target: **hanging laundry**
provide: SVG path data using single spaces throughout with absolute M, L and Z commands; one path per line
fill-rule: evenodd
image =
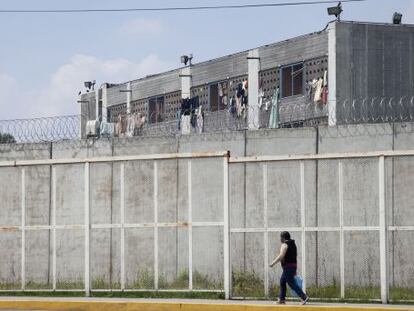
M 181 108 L 180 110 L 181 116 L 184 115 L 190 115 L 191 113 L 191 100 L 188 98 L 184 98 L 186 99 L 182 99 L 181 104 Z
M 100 125 L 100 136 L 103 137 L 110 137 L 114 136 L 115 130 L 115 125 L 114 123 L 110 123 L 108 122 L 102 121 Z
M 323 82 L 322 97 L 322 102 L 325 106 L 328 102 L 328 85 L 327 72 L 325 69 Z
M 122 132 L 122 124 L 121 115 L 118 115 L 117 120 L 115 127 L 115 135 L 118 137 L 120 137 Z
M 313 80 L 308 82 L 307 85 L 307 96 L 309 101 L 313 101 L 314 95 L 314 88 L 315 90 L 317 80 L 315 79 Z
M 197 110 L 196 109 L 197 121 L 197 129 L 198 133 L 202 133 L 203 132 L 204 122 L 204 114 L 201 104 Z
M 134 136 L 140 135 L 144 126 L 146 122 L 146 117 L 140 113 L 136 113 L 138 114 L 135 114 L 135 121 Z
M 230 114 L 235 115 L 237 111 L 236 110 L 236 100 L 232 97 L 231 96 L 230 101 L 229 110 L 228 110 Z
M 278 111 L 279 93 L 279 88 L 277 88 L 274 92 L 272 98 L 272 103 L 269 121 L 269 127 L 270 129 L 274 129 L 278 128 Z
M 126 136 L 128 137 L 132 137 L 134 136 L 135 126 L 135 118 L 133 114 L 129 114 L 127 117 L 127 123 Z
M 248 80 L 244 80 L 242 86 L 244 91 L 245 89 L 246 93 L 248 89 Z
M 243 99 L 245 91 L 244 92 L 243 85 L 240 83 L 237 88 L 236 90 L 236 94 L 235 98 L 236 102 L 236 107 L 237 117 L 241 117 L 243 110 L 242 112 Z
M 183 135 L 187 135 L 191 133 L 191 116 L 189 115 L 183 115 L 181 119 L 181 132 Z
M 127 129 L 127 118 L 126 116 L 118 115 L 118 118 L 116 126 L 116 135 L 119 137 L 124 137 L 125 134 Z
M 224 95 L 223 91 L 223 87 L 222 83 L 219 83 L 218 86 L 218 92 L 220 97 L 222 97 Z
M 182 112 L 181 108 L 177 110 L 176 115 L 177 125 L 177 129 L 180 130 L 181 128 L 181 110 Z
M 265 96 L 263 88 L 259 88 L 258 95 L 258 106 L 260 110 L 263 106 L 264 102 L 264 96 Z
M 323 80 L 323 78 L 319 78 L 316 83 L 315 86 L 314 103 L 319 103 L 322 99 Z
M 228 102 L 227 97 L 227 95 L 224 95 L 221 99 L 221 105 L 223 106 L 227 106 Z
M 244 81 L 243 82 L 243 87 L 242 85 L 243 93 L 243 104 L 247 106 L 248 100 L 248 81 L 246 80 Z
M 264 106 L 265 104 L 265 111 L 268 111 L 272 104 L 272 100 L 270 99 L 266 99 Z

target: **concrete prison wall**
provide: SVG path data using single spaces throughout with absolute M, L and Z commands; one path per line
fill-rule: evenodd
M 301 170 L 299 161 L 230 164 L 230 239 L 233 297 L 275 295 L 280 269 L 266 269 L 266 264 L 277 253 L 279 228 L 290 228 L 298 246 L 299 270 L 306 278 L 308 290 L 315 297 L 340 297 L 340 233 L 337 229 L 341 224 L 339 201 L 341 195 L 343 204 L 342 226 L 352 228 L 343 232 L 345 296 L 356 298 L 380 298 L 378 158 L 343 159 L 341 172 L 338 160 L 303 161 L 305 227 L 321 229 L 305 231 L 305 245 L 301 233 Z M 158 160 L 129 161 L 121 168 L 121 163 L 90 163 L 91 271 L 92 289 L 120 289 L 124 272 L 126 289 L 189 289 L 189 253 L 192 249 L 192 284 L 194 289 L 223 289 L 224 197 L 223 158 Z M 0 230 L 0 245 L 7 250 L 0 259 L 0 289 L 20 289 L 23 274 L 26 289 L 53 289 L 53 261 L 56 265 L 56 289 L 82 289 L 85 275 L 84 184 L 84 164 L 64 164 L 66 165 L 25 167 L 23 192 L 21 167 L 0 167 L 0 227 L 20 226 L 22 221 L 22 192 L 24 196 L 25 226 L 38 226 L 36 230 L 25 230 L 25 269 L 22 275 L 22 231 L 18 230 Z M 206 152 L 230 150 L 233 156 L 333 153 L 400 150 L 414 150 L 414 124 L 376 125 L 270 130 L 120 140 L 73 141 L 48 144 L 16 145 L 0 145 L 0 161 L 23 159 L 53 159 L 169 153 Z M 387 217 L 389 226 L 412 226 L 414 221 L 413 195 L 411 189 L 414 179 L 414 157 L 386 158 L 385 167 Z M 389 279 L 392 297 L 407 299 L 414 288 L 413 247 L 414 231 L 389 231 Z M 125 273 L 121 268 L 121 252 L 125 254 Z M 338 173 L 342 175 L 343 190 L 340 195 Z M 55 217 L 57 226 L 55 235 L 51 226 Z M 161 225 L 155 230 L 153 225 L 155 217 Z M 51 247 L 56 238 L 56 253 Z M 301 258 L 303 244 L 305 258 Z M 123 219 L 126 225 L 122 233 Z M 122 239 L 126 247 L 122 251 Z

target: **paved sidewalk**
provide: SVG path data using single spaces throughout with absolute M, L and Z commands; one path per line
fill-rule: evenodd
M 114 311 L 139 311 L 143 310 L 148 311 L 173 311 L 177 310 L 184 311 L 262 311 L 276 310 L 281 311 L 287 310 L 292 311 L 298 310 L 305 311 L 307 310 L 312 311 L 320 310 L 328 311 L 351 311 L 356 310 L 379 311 L 414 311 L 414 305 L 392 305 L 370 304 L 345 304 L 309 303 L 305 306 L 301 306 L 298 302 L 291 302 L 286 305 L 278 305 L 270 301 L 209 300 L 187 299 L 136 299 L 114 298 L 63 298 L 55 297 L 51 298 L 35 297 L 0 297 L 0 310 L 30 310 L 34 311 L 53 310 L 78 310 L 93 311 L 97 310 Z

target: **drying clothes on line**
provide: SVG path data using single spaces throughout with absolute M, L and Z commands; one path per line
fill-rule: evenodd
M 127 137 L 132 137 L 134 136 L 135 126 L 135 119 L 134 115 L 131 114 L 127 116 L 127 126 L 126 133 L 125 133 Z
M 313 99 L 314 103 L 319 103 L 322 99 L 323 82 L 323 78 L 319 78 L 318 80 L 314 79 L 312 82 L 313 94 Z
M 115 130 L 115 128 L 116 124 L 103 121 L 102 121 L 100 125 L 100 133 L 101 137 L 110 137 L 114 136 Z
M 246 106 L 247 106 L 248 100 L 248 81 L 246 80 L 244 81 L 243 82 L 242 88 L 243 90 L 243 101 L 242 103 Z
M 323 86 L 322 95 L 322 102 L 325 106 L 328 102 L 328 88 L 326 85 L 324 88 Z
M 177 110 L 176 114 L 177 126 L 178 130 L 182 129 L 181 128 L 181 108 Z
M 242 114 L 242 98 L 240 97 L 236 97 L 235 102 L 236 100 L 236 104 L 235 105 L 237 117 L 240 117 Z
M 247 114 L 245 111 L 247 107 L 247 81 L 244 81 L 243 85 L 242 83 L 238 84 L 236 91 L 235 97 L 236 105 L 236 109 L 237 117 L 243 117 L 245 118 Z
M 121 137 L 132 137 L 140 134 L 140 133 L 146 122 L 146 116 L 145 116 L 140 113 L 134 113 L 136 114 L 123 115 L 119 115 L 117 119 L 117 123 L 114 125 L 115 129 L 114 131 L 116 136 Z
M 279 92 L 279 88 L 277 88 L 274 92 L 271 103 L 272 103 L 271 108 L 270 116 L 269 121 L 269 127 L 270 129 L 274 129 L 278 128 L 278 112 Z
M 266 99 L 265 104 L 264 102 L 265 107 L 265 111 L 268 111 L 272 104 L 272 100 L 270 99 Z
M 223 106 L 227 106 L 228 102 L 227 95 L 225 95 L 221 97 L 221 105 Z
M 191 120 L 191 116 L 189 115 L 182 115 L 181 120 L 181 132 L 183 135 L 187 135 L 191 133 L 191 123 L 190 125 Z
M 323 82 L 322 97 L 322 102 L 325 106 L 327 104 L 328 100 L 328 85 L 327 72 L 325 69 Z
M 265 96 L 263 88 L 259 88 L 258 95 L 258 106 L 260 110 L 263 106 L 264 102 L 264 98 Z
M 244 80 L 242 86 L 243 90 L 247 93 L 248 87 L 248 81 L 246 80 Z
M 193 98 L 188 98 L 182 99 L 181 104 L 181 109 L 179 110 L 179 114 L 177 114 L 178 118 L 178 129 L 182 131 L 180 132 L 183 134 L 190 134 L 191 132 L 191 127 L 196 128 L 197 126 L 197 118 L 196 111 L 199 107 L 200 106 L 199 101 L 199 97 L 197 96 Z
M 198 109 L 197 107 L 196 113 L 197 119 L 197 131 L 198 133 L 202 133 L 204 128 L 204 114 L 201 104 Z
M 185 115 L 190 115 L 191 113 L 191 100 L 188 98 L 184 98 L 186 99 L 182 99 L 181 103 L 180 116 Z
M 141 132 L 146 122 L 146 116 L 145 116 L 140 113 L 138 113 L 134 115 L 135 120 L 134 123 L 134 136 L 141 134 Z
M 123 137 L 126 132 L 127 128 L 127 120 L 126 116 L 118 115 L 116 126 L 116 136 L 121 137 Z
M 223 91 L 223 87 L 222 83 L 219 83 L 218 86 L 218 92 L 220 97 L 222 97 L 224 95 Z
M 236 101 L 232 96 L 230 99 L 229 109 L 228 110 L 230 114 L 235 115 L 236 113 Z

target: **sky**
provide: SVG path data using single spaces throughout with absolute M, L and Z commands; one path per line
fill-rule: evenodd
M 326 14 L 326 8 L 332 4 L 308 6 L 263 8 L 214 11 L 83 13 L 79 14 L 0 14 L 0 120 L 74 114 L 80 113 L 79 106 L 76 102 L 78 92 L 84 90 L 83 81 L 96 80 L 98 86 L 105 82 L 118 83 L 175 68 L 180 67 L 180 55 L 193 53 L 195 63 L 316 31 L 323 29 L 332 18 Z M 80 1 L 22 0 L 7 1 L 0 0 L 0 9 L 90 9 L 182 6 L 292 2 L 299 0 L 159 0 L 146 1 L 122 0 L 117 1 L 101 0 Z M 342 19 L 346 20 L 380 22 L 390 22 L 394 11 L 403 12 L 403 23 L 414 23 L 414 0 L 367 0 L 366 2 L 344 3 Z

